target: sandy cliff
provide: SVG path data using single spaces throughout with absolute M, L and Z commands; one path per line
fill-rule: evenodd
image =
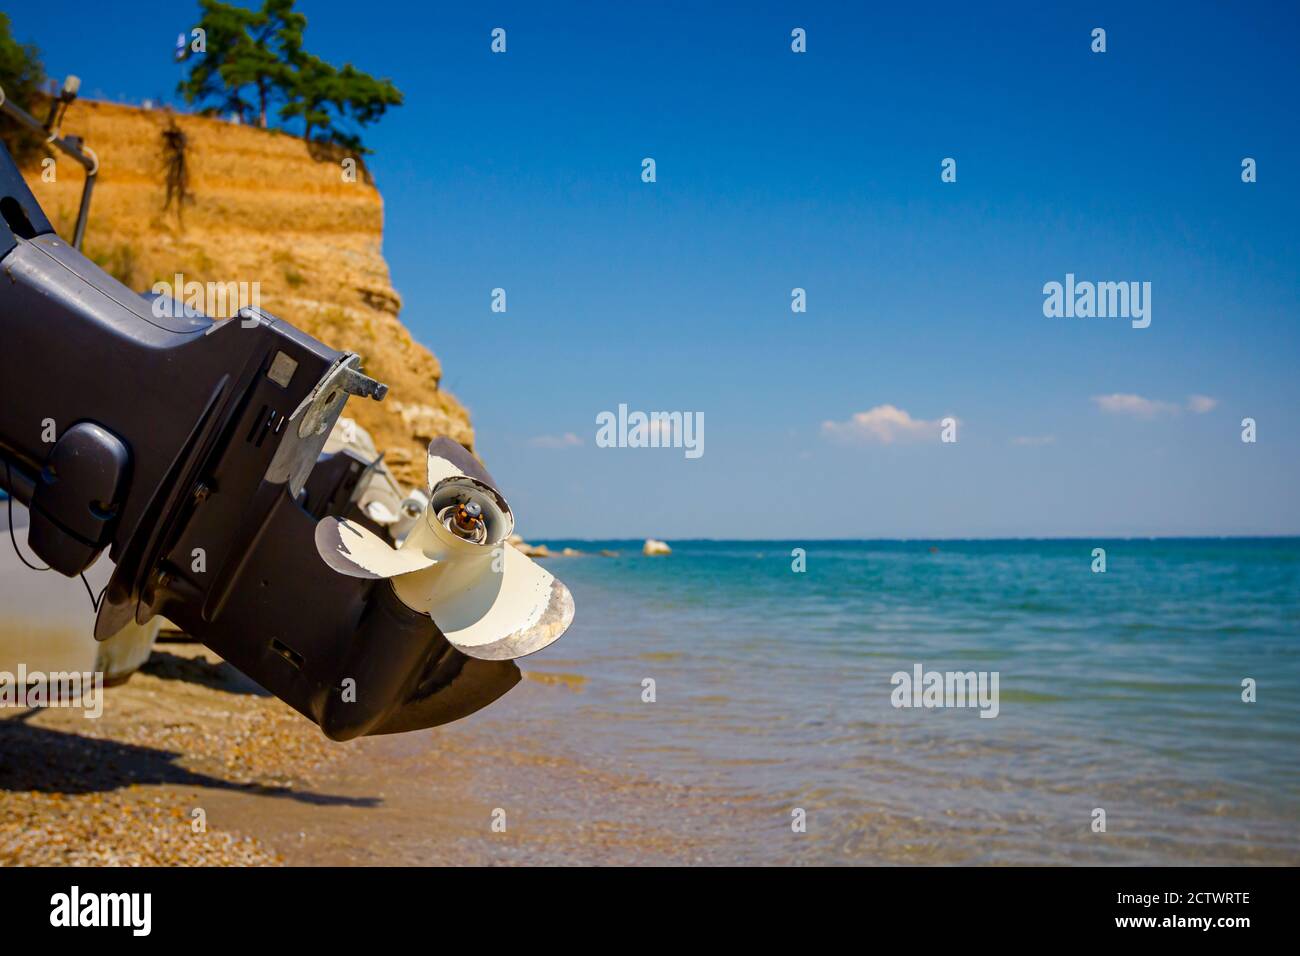
M 201 117 L 173 115 L 100 102 L 75 102 L 63 124 L 64 132 L 82 136 L 99 157 L 100 168 L 84 251 L 128 286 L 145 292 L 157 281 L 172 282 L 175 273 L 199 282 L 260 282 L 261 306 L 334 347 L 360 352 L 367 372 L 391 386 L 383 403 L 352 401 L 347 411 L 372 433 L 401 481 L 411 485 L 424 483 L 424 443 L 445 434 L 472 449 L 473 433 L 466 409 L 439 386 L 441 367 L 435 355 L 413 339 L 398 318 L 401 306 L 382 255 L 383 201 L 362 170 L 353 182 L 345 182 L 338 156 L 315 155 L 299 138 Z M 58 154 L 55 182 L 44 181 L 39 165 L 27 171 L 27 179 L 60 234 L 71 235 L 83 182 L 80 166 Z M 169 157 L 163 134 L 174 121 L 184 135 L 189 198 L 178 213 L 175 197 L 167 209 Z

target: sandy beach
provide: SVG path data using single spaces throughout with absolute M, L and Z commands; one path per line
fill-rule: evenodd
M 337 744 L 326 739 L 317 728 L 199 645 L 167 644 L 157 647 L 147 667 L 123 685 L 111 688 L 103 717 L 92 721 L 73 708 L 12 712 L 0 717 L 0 865 L 229 865 L 498 863 L 515 862 L 686 862 L 721 850 L 726 819 L 738 811 L 706 792 L 590 770 L 564 759 L 504 744 L 496 730 L 467 722 L 437 731 Z M 575 693 L 566 677 L 542 674 L 516 688 L 518 696 Z M 626 811 L 645 802 L 693 824 L 671 832 Z M 497 809 L 505 810 L 505 832 L 491 828 Z M 195 828 L 196 810 L 201 810 L 206 828 Z

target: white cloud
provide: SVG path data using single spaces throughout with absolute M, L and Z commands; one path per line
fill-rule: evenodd
M 855 413 L 849 420 L 842 422 L 824 421 L 821 426 L 823 437 L 843 443 L 872 443 L 891 444 L 897 441 L 933 439 L 939 440 L 941 427 L 940 420 L 929 420 L 915 419 L 907 412 L 892 405 L 878 405 L 867 411 Z
M 1054 443 L 1056 439 L 1054 435 L 1043 435 L 1041 436 L 1016 436 L 1011 439 L 1011 444 L 1022 446 L 1039 446 Z
M 572 432 L 567 432 L 561 435 L 542 435 L 529 439 L 528 444 L 533 447 L 552 449 L 560 449 L 581 446 L 583 443 L 582 439 Z
M 1187 408 L 1192 412 L 1196 414 L 1204 414 L 1209 412 L 1215 408 L 1219 403 L 1217 399 L 1207 396 L 1198 394 L 1189 396 L 1187 402 Z
M 1107 395 L 1093 396 L 1092 400 L 1105 412 L 1113 414 L 1122 414 L 1147 419 L 1154 418 L 1164 414 L 1174 414 L 1180 409 L 1176 404 L 1147 398 L 1134 394 L 1114 393 Z

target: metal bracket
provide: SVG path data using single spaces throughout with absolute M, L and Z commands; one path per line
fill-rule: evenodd
M 291 496 L 297 498 L 349 396 L 356 395 L 381 400 L 387 394 L 387 386 L 359 372 L 360 358 L 356 353 L 343 353 L 289 417 L 289 423 L 297 423 L 296 433 L 284 435 L 264 479 L 273 482 L 287 482 Z
M 303 439 L 329 432 L 350 394 L 382 401 L 387 392 L 387 386 L 360 372 L 361 357 L 355 353 L 344 353 L 291 415 L 290 421 L 298 421 L 298 434 Z

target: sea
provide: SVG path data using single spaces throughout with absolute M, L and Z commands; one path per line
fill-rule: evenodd
M 577 620 L 560 642 L 520 662 L 530 684 L 470 719 L 583 769 L 548 799 L 582 823 L 609 811 L 576 795 L 589 783 L 615 778 L 643 783 L 620 788 L 613 828 L 639 826 L 698 846 L 700 863 L 1297 864 L 1300 849 L 1300 538 L 1101 540 L 671 541 L 670 556 L 643 557 L 640 541 L 546 540 L 550 549 L 582 552 L 543 560 L 575 595 Z M 904 683 L 918 674 L 958 675 L 952 695 L 914 696 Z M 967 675 L 991 692 L 996 674 L 996 708 L 957 693 Z

